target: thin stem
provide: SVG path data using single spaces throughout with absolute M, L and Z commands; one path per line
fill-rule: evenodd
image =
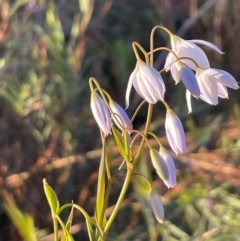
M 119 210 L 126 193 L 127 190 L 130 183 L 131 178 L 133 171 L 132 167 L 127 169 L 127 174 L 119 197 L 117 202 L 111 215 L 104 229 L 104 238 L 106 237 L 107 233 L 113 222 Z
M 145 61 L 146 59 L 147 64 L 149 64 L 148 54 L 145 50 L 139 43 L 134 41 L 132 44 L 133 50 L 138 61 L 141 60 L 141 59 L 138 52 L 136 47 L 138 47 L 144 55 L 145 57 Z
M 171 108 L 165 100 L 161 100 L 162 102 L 165 106 L 167 110 L 171 110 Z
M 152 115 L 153 109 L 153 104 L 149 104 L 148 113 L 147 118 L 146 125 L 144 133 L 144 136 L 147 136 L 150 126 L 151 122 Z M 135 166 L 139 159 L 145 143 L 145 139 L 143 138 L 141 142 L 137 153 L 132 163 L 133 165 L 134 166 Z
M 98 82 L 94 77 L 90 77 L 89 82 L 90 87 L 91 91 L 91 92 L 95 91 L 93 87 L 93 83 L 95 84 L 102 97 L 102 98 L 107 106 L 109 110 L 110 108 L 108 102 L 104 94 L 104 90 L 102 90 L 102 89 Z
M 143 100 L 139 105 L 135 111 L 131 119 L 131 122 L 132 124 L 136 116 L 145 102 L 147 101 Z
M 163 146 L 159 139 L 154 133 L 150 132 L 148 132 L 148 134 L 154 137 L 157 141 L 161 149 Z

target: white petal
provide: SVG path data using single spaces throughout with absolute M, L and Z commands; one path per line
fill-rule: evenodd
M 218 91 L 218 96 L 221 98 L 228 98 L 228 92 L 226 87 L 219 83 L 217 83 Z
M 215 79 L 206 71 L 208 70 L 201 70 L 200 74 L 197 74 L 197 79 L 200 89 L 201 93 L 200 98 L 201 99 L 206 102 L 213 105 L 217 105 L 218 103 L 218 92 L 217 83 Z
M 227 72 L 223 70 L 211 68 L 206 71 L 213 76 L 216 80 L 218 82 L 225 86 L 226 86 L 233 89 L 237 90 L 239 87 L 235 79 L 232 75 Z
M 136 77 L 137 67 L 138 69 L 137 64 L 134 70 L 131 74 L 129 79 L 126 91 L 125 100 L 126 105 L 125 109 L 127 109 L 129 106 L 129 102 L 130 94 L 133 83 L 133 81 Z
M 217 46 L 210 42 L 202 40 L 187 40 L 193 43 L 200 44 L 207 46 L 213 49 L 219 53 L 222 54 L 223 54 L 225 53 L 221 51 Z
M 188 110 L 188 114 L 191 113 L 192 113 L 191 97 L 191 94 L 189 90 L 187 88 L 186 90 L 186 97 Z
M 176 64 L 176 59 L 174 55 L 170 52 L 167 56 L 166 59 L 164 67 L 165 71 L 168 72 L 171 68 L 171 67 L 175 62 Z
M 150 196 L 150 204 L 153 212 L 155 216 L 159 223 L 163 223 L 164 213 L 164 209 L 160 196 L 159 197 L 155 191 L 151 191 Z
M 132 130 L 133 128 L 132 124 L 129 122 L 131 122 L 127 114 L 122 107 L 115 102 L 116 101 L 110 100 L 109 105 L 113 114 L 112 113 L 114 123 L 118 126 L 118 128 L 122 130 L 122 126 L 126 127 L 124 128 L 128 127 L 128 130 Z M 117 115 L 114 115 L 115 114 Z
M 172 77 L 175 81 L 175 84 L 178 84 L 179 83 L 181 79 L 180 78 L 179 70 L 177 69 L 176 64 L 173 64 L 171 67 L 171 73 Z
M 160 155 L 162 156 L 166 163 L 168 168 L 169 174 L 169 179 L 166 181 L 163 182 L 169 187 L 167 188 L 171 188 L 177 185 L 176 176 L 176 170 L 174 161 L 172 157 L 164 147 L 161 147 L 160 150 Z
M 209 62 L 207 57 L 203 50 L 193 43 L 190 42 L 182 39 L 181 44 L 181 48 L 175 53 L 179 56 L 177 57 L 187 57 L 192 59 L 196 61 L 199 66 L 205 69 L 211 68 L 210 67 Z M 185 59 L 181 59 L 182 63 L 183 62 L 191 68 L 195 70 L 196 68 L 195 64 L 191 60 Z

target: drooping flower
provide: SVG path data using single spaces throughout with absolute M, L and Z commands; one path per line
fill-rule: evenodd
M 112 111 L 112 118 L 114 122 L 118 127 L 118 128 L 122 130 L 123 128 L 121 127 L 127 128 L 129 131 L 133 129 L 133 127 L 129 118 L 127 114 L 123 108 L 114 101 L 112 99 L 109 101 L 109 105 Z
M 183 62 L 191 68 L 195 70 L 196 68 L 196 64 L 195 66 L 194 62 L 190 60 L 192 59 L 202 68 L 206 69 L 210 68 L 209 62 L 207 57 L 203 50 L 196 45 L 197 44 L 202 44 L 211 48 L 218 52 L 218 53 L 223 54 L 223 53 L 217 46 L 212 43 L 202 40 L 185 40 L 175 35 L 172 34 L 170 35 L 171 39 L 171 43 L 172 49 L 181 60 Z M 165 65 L 164 67 L 166 71 L 170 70 L 172 64 L 176 62 L 175 56 L 170 52 L 167 57 L 166 60 Z M 183 59 L 185 58 L 191 58 L 189 59 Z
M 159 152 L 161 156 L 164 160 L 166 163 L 168 168 L 169 176 L 167 180 L 163 180 L 166 185 L 168 188 L 172 188 L 177 185 L 176 176 L 176 170 L 174 161 L 172 157 L 167 150 L 163 147 L 161 147 Z
M 107 106 L 101 97 L 94 91 L 91 94 L 91 109 L 94 117 L 98 125 L 105 135 L 106 136 L 109 134 L 111 134 L 111 126 L 110 113 Z
M 186 146 L 186 142 L 184 130 L 181 122 L 177 115 L 175 114 L 173 110 L 169 109 L 168 108 L 166 115 L 165 126 L 167 138 L 170 145 L 172 149 L 176 154 L 185 152 L 187 148 Z
M 128 108 L 129 104 L 130 90 L 131 92 L 132 85 L 133 85 L 138 94 L 149 103 L 154 104 L 158 101 L 164 99 L 165 87 L 165 85 L 161 76 L 157 70 L 140 60 L 138 60 L 136 66 L 134 70 L 130 76 L 126 92 L 126 108 Z
M 205 69 L 197 68 L 196 71 L 196 76 L 200 89 L 201 94 L 199 98 L 206 102 L 213 105 L 217 105 L 218 103 L 218 97 L 223 98 L 228 98 L 228 92 L 226 87 L 228 87 L 237 90 L 239 87 L 234 77 L 227 72 L 223 70 L 213 68 Z M 191 97 L 189 93 L 187 93 L 187 103 L 189 111 L 189 112 L 193 111 L 191 109 Z
M 163 204 L 160 197 L 156 192 L 157 191 L 152 190 L 150 193 L 150 203 L 153 213 L 158 221 L 159 223 L 163 223 L 164 215 L 164 209 Z

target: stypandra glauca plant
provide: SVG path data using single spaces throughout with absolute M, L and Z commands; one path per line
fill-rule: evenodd
M 149 131 L 152 119 L 154 104 L 160 101 L 166 108 L 165 128 L 168 141 L 170 146 L 176 155 L 186 152 L 187 149 L 184 130 L 181 121 L 164 98 L 166 90 L 161 73 L 165 71 L 170 71 L 173 79 L 177 85 L 181 80 L 186 88 L 186 99 L 189 113 L 192 112 L 191 101 L 191 97 L 202 100 L 212 105 L 218 105 L 218 98 L 228 98 L 228 92 L 227 87 L 234 89 L 238 89 L 239 87 L 234 77 L 227 72 L 216 68 L 211 68 L 206 54 L 196 44 L 204 45 L 223 55 L 223 53 L 218 47 L 211 43 L 203 40 L 185 40 L 175 35 L 168 29 L 161 25 L 157 25 L 152 30 L 150 36 L 150 51 L 145 50 L 137 41 L 132 43 L 133 50 L 136 57 L 136 66 L 130 76 L 126 91 L 125 101 L 127 109 L 130 104 L 130 94 L 132 86 L 143 100 L 136 110 L 131 119 L 129 118 L 124 109 L 112 99 L 110 93 L 103 89 L 98 81 L 92 77 L 88 80 L 91 92 L 91 102 L 90 104 L 93 115 L 99 127 L 102 141 L 102 154 L 99 163 L 99 172 L 97 187 L 95 212 L 94 216 L 90 216 L 83 208 L 76 204 L 70 203 L 60 206 L 58 199 L 52 188 L 47 184 L 46 180 L 43 181 L 45 193 L 51 210 L 54 229 L 54 235 L 55 241 L 59 240 L 59 225 L 64 232 L 62 240 L 74 240 L 69 230 L 72 217 L 72 211 L 68 220 L 65 224 L 60 217 L 61 212 L 67 208 L 76 209 L 85 217 L 88 234 L 91 241 L 97 241 L 106 240 L 109 231 L 119 211 L 133 176 L 137 175 L 142 178 L 148 183 L 149 191 L 149 200 L 154 214 L 157 220 L 162 224 L 164 217 L 164 208 L 160 196 L 145 176 L 136 172 L 136 166 L 145 147 L 147 145 L 149 149 L 149 154 L 154 168 L 159 176 L 168 188 L 172 188 L 177 185 L 177 181 L 174 160 L 168 151 L 162 144 L 157 136 Z M 110 134 L 113 136 L 116 142 L 119 152 L 122 157 L 122 162 L 117 170 L 111 170 L 108 157 L 106 140 Z M 111 191 L 112 185 L 118 177 L 120 168 L 124 170 L 125 174 L 123 179 L 121 171 L 122 188 L 113 210 L 109 217 L 106 216 L 106 210 L 108 207 L 108 202 Z M 148 106 L 148 111 L 146 117 L 145 129 L 141 131 L 133 128 L 132 122 L 145 102 Z M 157 29 L 166 31 L 169 35 L 171 44 L 171 48 L 163 47 L 154 45 L 154 34 Z M 168 51 L 164 68 L 159 71 L 153 67 L 154 60 L 152 54 L 157 51 Z M 159 146 L 158 149 L 153 148 L 149 141 L 148 137 L 155 138 Z M 132 147 L 138 145 L 137 151 L 133 152 Z M 140 52 L 144 59 L 140 58 Z

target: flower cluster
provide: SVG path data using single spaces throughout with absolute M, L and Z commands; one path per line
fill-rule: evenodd
M 133 41 L 133 49 L 136 56 L 136 66 L 129 79 L 125 95 L 126 109 L 130 104 L 130 94 L 133 87 L 141 98 L 149 104 L 149 111 L 147 116 L 145 132 L 133 129 L 132 123 L 123 108 L 111 99 L 110 95 L 99 86 L 98 82 L 94 79 L 90 77 L 91 99 L 91 107 L 94 117 L 105 137 L 113 132 L 116 142 L 129 170 L 133 170 L 142 152 L 144 143 L 147 142 L 150 150 L 150 157 L 156 172 L 168 188 L 172 188 L 177 185 L 175 164 L 173 158 L 155 135 L 149 131 L 153 106 L 159 101 L 163 103 L 166 108 L 165 129 L 169 145 L 176 155 L 186 152 L 187 149 L 184 129 L 180 119 L 165 100 L 165 96 L 166 88 L 160 72 L 169 70 L 176 84 L 182 82 L 186 88 L 188 112 L 192 112 L 191 101 L 191 96 L 204 101 L 212 105 L 218 105 L 218 98 L 228 98 L 228 94 L 227 87 L 237 90 L 239 87 L 233 76 L 223 70 L 211 68 L 207 57 L 203 50 L 195 44 L 202 44 L 211 48 L 221 54 L 224 54 L 218 47 L 209 42 L 201 40 L 184 40 L 173 34 L 167 29 L 161 25 L 156 27 L 152 30 L 151 37 L 151 48 L 149 52 L 145 51 L 139 43 Z M 153 48 L 153 33 L 158 28 L 162 29 L 170 33 L 171 49 L 164 47 Z M 157 219 L 162 222 L 164 214 L 163 206 L 156 192 L 151 189 L 149 198 L 152 209 Z M 159 71 L 153 67 L 153 51 L 169 50 L 166 60 L 165 65 L 163 70 Z M 112 122 L 122 131 L 122 135 L 133 133 L 137 134 L 132 139 L 128 137 L 128 142 L 127 140 L 115 135 Z M 135 156 L 132 154 L 131 149 L 138 136 L 142 137 L 141 143 L 138 152 Z M 159 151 L 153 149 L 148 140 L 148 135 L 153 136 L 158 142 L 160 147 Z M 145 57 L 144 62 L 140 57 L 138 53 L 137 48 L 141 50 Z M 133 116 L 135 117 L 141 105 Z M 92 87 L 94 82 L 97 88 Z

